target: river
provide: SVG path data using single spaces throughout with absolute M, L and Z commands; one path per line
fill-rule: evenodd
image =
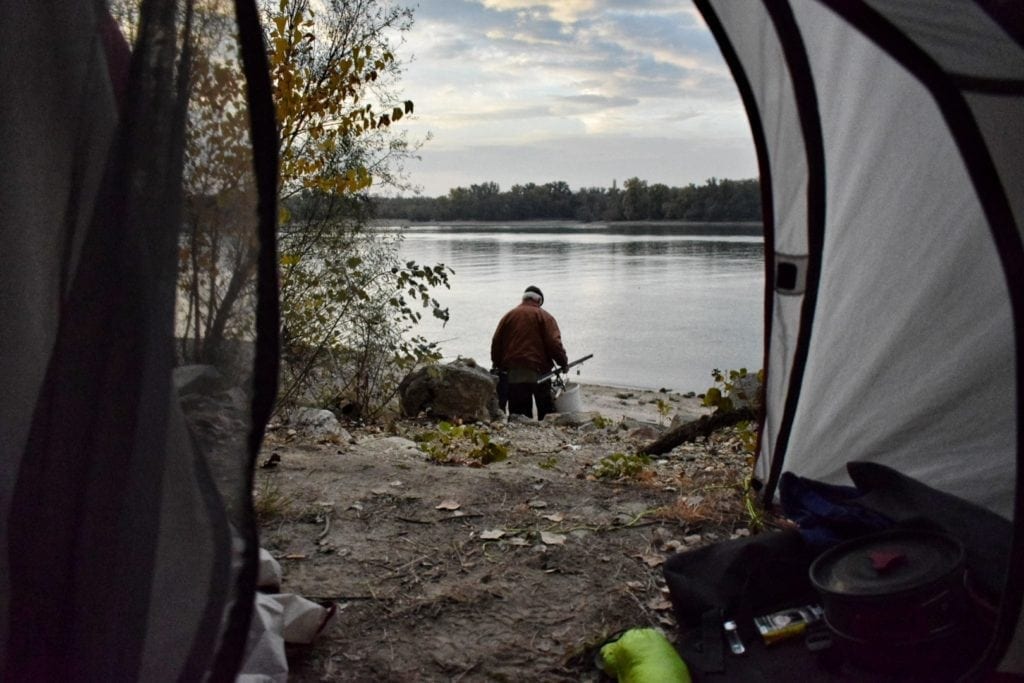
M 453 268 L 450 290 L 438 289 L 434 295 L 450 310 L 451 320 L 442 328 L 440 322 L 426 316 L 417 331 L 440 344 L 446 361 L 463 355 L 489 368 L 489 343 L 498 319 L 520 300 L 525 286 L 536 285 L 545 292 L 545 308 L 557 318 L 570 360 L 592 353 L 594 357 L 581 365 L 576 381 L 614 386 L 701 392 L 712 384 L 711 370 L 762 367 L 764 274 L 763 239 L 758 235 L 709 235 L 731 227 L 555 223 L 505 224 L 412 225 L 405 229 L 401 257 L 428 264 L 443 263 Z

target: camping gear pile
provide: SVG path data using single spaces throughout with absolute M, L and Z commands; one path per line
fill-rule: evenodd
M 930 627 L 963 635 L 928 680 L 1024 672 L 1024 237 L 1024 4 L 991 0 L 762 0 L 695 0 L 732 70 L 751 122 L 763 194 L 766 265 L 765 397 L 756 476 L 763 502 L 773 505 L 789 476 L 846 490 L 834 499 L 798 498 L 802 528 L 758 535 L 673 556 L 664 568 L 683 634 L 682 653 L 694 680 L 867 680 L 859 668 L 881 642 L 859 630 L 858 618 L 884 624 L 889 618 L 823 579 L 821 595 L 810 582 L 810 568 L 827 544 L 879 531 L 875 525 L 945 534 L 964 548 L 963 566 L 938 555 L 921 575 L 949 587 L 952 622 L 932 621 Z M 260 246 L 252 303 L 252 356 L 232 385 L 246 398 L 245 418 L 225 433 L 199 435 L 174 387 L 176 271 L 181 241 L 186 76 L 177 2 L 144 0 L 135 45 L 124 44 L 101 2 L 5 3 L 0 11 L 0 111 L 4 265 L 0 270 L 0 373 L 6 381 L 0 412 L 0 667 L 3 680 L 232 680 L 241 666 L 256 600 L 258 545 L 252 506 L 252 471 L 276 390 L 278 331 L 275 236 L 277 137 L 261 29 L 253 0 L 235 1 L 239 48 L 247 82 L 255 186 L 250 239 Z M 764 644 L 753 619 L 824 598 L 826 617 L 775 645 Z M 918 565 L 911 553 L 879 549 L 874 559 L 882 575 Z M 722 624 L 730 620 L 744 654 L 727 654 Z M 833 640 L 846 634 L 856 647 L 837 658 Z M 921 673 L 912 660 L 898 667 L 911 679 Z M 922 638 L 913 631 L 888 633 L 890 640 Z M 923 607 L 911 599 L 894 619 Z M 930 580 L 908 587 L 924 598 Z

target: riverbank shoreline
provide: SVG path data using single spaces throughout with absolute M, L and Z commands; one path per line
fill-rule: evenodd
M 579 382 L 581 402 L 585 412 L 598 412 L 604 417 L 616 420 L 626 417 L 640 421 L 658 424 L 667 424 L 678 414 L 685 420 L 697 420 L 701 415 L 709 414 L 712 410 L 701 405 L 702 398 L 677 392 L 612 386 Z

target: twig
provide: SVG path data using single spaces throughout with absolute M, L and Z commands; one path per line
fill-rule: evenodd
M 462 671 L 462 672 L 452 679 L 452 683 L 456 683 L 462 679 L 471 672 L 479 666 L 480 662 L 478 661 L 469 667 Z
M 481 513 L 473 513 L 471 514 L 453 515 L 453 516 L 441 518 L 442 519 L 436 520 L 443 522 L 474 518 L 479 518 L 485 516 Z
M 434 520 L 423 520 L 419 519 L 400 516 L 396 516 L 396 519 L 402 521 L 409 523 L 422 524 L 427 525 L 436 523 Z
M 329 511 L 325 513 L 325 524 L 324 528 L 317 537 L 317 542 L 318 542 L 325 538 L 329 532 L 331 526 L 332 512 Z

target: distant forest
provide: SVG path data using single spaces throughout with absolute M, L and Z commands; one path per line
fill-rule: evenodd
M 405 220 L 417 222 L 554 220 L 605 221 L 673 220 L 699 222 L 740 222 L 761 220 L 761 205 L 758 179 L 724 180 L 711 178 L 700 186 L 692 184 L 678 188 L 631 178 L 620 188 L 583 188 L 575 192 L 563 181 L 542 184 L 515 185 L 508 191 L 502 192 L 497 183 L 490 182 L 452 189 L 446 196 L 397 198 L 372 197 L 373 215 L 378 219 Z

